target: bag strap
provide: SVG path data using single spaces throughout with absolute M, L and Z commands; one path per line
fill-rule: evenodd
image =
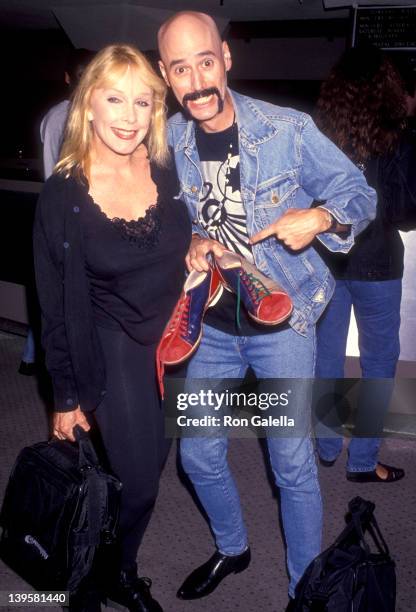
M 351 514 L 352 522 L 359 537 L 360 541 L 369 555 L 371 551 L 366 541 L 364 534 L 368 527 L 373 517 L 373 514 L 375 507 L 374 503 L 363 499 L 358 496 L 349 501 L 349 509 Z
M 89 544 L 97 546 L 100 542 L 100 536 L 103 525 L 103 520 L 104 510 L 107 506 L 107 489 L 106 484 L 95 469 L 89 469 L 86 473 L 86 477 L 88 485 L 88 526 Z
M 347 523 L 343 530 L 334 541 L 333 546 L 335 547 L 339 546 L 354 533 L 358 536 L 360 540 L 364 540 L 364 531 L 361 522 L 363 516 L 369 510 L 367 504 L 370 502 L 366 502 L 360 497 L 358 496 L 349 501 L 348 508 L 351 519 Z
M 97 546 L 99 543 L 103 520 L 103 508 L 107 508 L 107 488 L 106 484 L 98 470 L 100 466 L 93 444 L 88 433 L 77 424 L 73 429 L 74 436 L 78 444 L 79 450 L 79 469 L 83 472 L 87 485 L 88 523 L 88 531 L 87 538 L 90 545 Z
M 376 520 L 374 516 L 371 519 L 367 529 L 375 544 L 380 553 L 390 556 L 390 552 L 387 544 L 383 536 Z
M 96 470 L 93 468 L 85 470 L 84 475 L 85 481 L 84 486 L 87 492 L 86 501 L 88 528 L 87 532 L 77 533 L 75 537 L 77 543 L 86 546 L 91 546 L 95 547 L 99 545 L 101 540 L 101 533 L 103 526 L 103 508 L 106 508 L 107 489 L 103 484 L 103 482 Z
M 77 424 L 73 429 L 73 433 L 76 441 L 77 441 L 79 449 L 79 469 L 82 471 L 88 469 L 92 467 L 99 467 L 99 462 L 94 448 L 92 442 L 88 433 Z
M 367 553 L 371 552 L 369 547 L 365 539 L 365 531 L 368 531 L 379 552 L 390 556 L 389 548 L 382 534 L 374 515 L 375 505 L 374 503 L 363 499 L 358 496 L 349 502 L 349 506 L 354 526 L 359 536 L 360 540 L 363 544 Z
M 349 501 L 348 505 L 354 525 L 356 526 L 359 532 L 365 531 L 373 515 L 375 509 L 375 505 L 373 502 L 369 501 L 358 496 Z

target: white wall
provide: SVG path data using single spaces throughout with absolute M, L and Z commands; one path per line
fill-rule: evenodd
M 401 317 L 400 340 L 401 345 L 400 360 L 407 361 L 416 361 L 416 231 L 401 233 L 405 249 L 403 287 L 401 311 Z M 348 338 L 347 351 L 347 355 L 352 356 L 359 356 L 358 343 L 358 335 L 357 328 L 354 316 L 352 316 Z

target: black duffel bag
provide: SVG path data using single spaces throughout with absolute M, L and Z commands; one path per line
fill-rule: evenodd
M 295 599 L 290 612 L 395 612 L 396 589 L 395 564 L 391 558 L 386 544 L 374 516 L 375 504 L 356 496 L 349 504 L 348 524 L 333 544 L 311 562 L 297 586 Z M 365 538 L 365 532 L 369 535 L 377 551 L 373 552 Z
M 116 542 L 120 499 L 121 483 L 113 476 L 102 469 L 88 434 L 77 425 L 73 430 L 77 443 L 58 440 L 38 443 L 23 449 L 16 460 L 8 483 L 0 516 L 1 537 L 0 542 L 0 558 L 19 575 L 38 590 L 76 592 L 82 580 L 90 573 L 96 554 Z

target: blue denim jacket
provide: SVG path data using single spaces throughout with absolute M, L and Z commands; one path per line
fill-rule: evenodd
M 247 233 L 251 236 L 275 221 L 289 208 L 309 208 L 313 200 L 325 201 L 325 208 L 342 224 L 351 225 L 351 233 L 346 239 L 332 233 L 319 234 L 318 238 L 330 251 L 348 252 L 354 243 L 354 237 L 365 228 L 376 215 L 376 193 L 367 184 L 362 174 L 348 158 L 319 131 L 308 115 L 288 108 L 283 108 L 230 91 L 235 109 L 239 138 L 241 194 L 247 218 Z M 295 307 L 289 323 L 297 332 L 305 334 L 309 326 L 314 325 L 331 297 L 334 287 L 334 281 L 325 264 L 312 246 L 293 252 L 273 236 L 253 246 L 253 254 L 256 266 L 264 273 L 278 282 L 292 298 Z M 203 183 L 195 141 L 194 123 L 178 113 L 169 120 L 169 144 L 173 147 L 181 188 L 180 196 L 186 203 L 196 232 L 203 236 L 208 236 L 196 223 L 198 204 Z

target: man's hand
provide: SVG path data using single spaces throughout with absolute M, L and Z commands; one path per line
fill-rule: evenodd
M 316 235 L 329 229 L 332 223 L 331 216 L 326 210 L 316 208 L 312 209 L 289 209 L 275 222 L 251 237 L 250 242 L 254 244 L 266 238 L 274 235 L 287 246 L 293 250 L 299 250 L 307 246 L 312 242 Z
M 209 270 L 209 264 L 206 256 L 211 253 L 217 257 L 221 257 L 226 250 L 220 243 L 214 240 L 202 238 L 195 234 L 194 233 L 188 253 L 185 260 L 187 267 L 189 271 L 195 270 L 200 272 Z
M 84 414 L 78 406 L 77 408 L 68 412 L 55 412 L 53 418 L 53 435 L 60 439 L 67 439 L 73 442 L 75 441 L 73 434 L 73 427 L 76 425 L 80 425 L 86 432 L 91 428 Z

